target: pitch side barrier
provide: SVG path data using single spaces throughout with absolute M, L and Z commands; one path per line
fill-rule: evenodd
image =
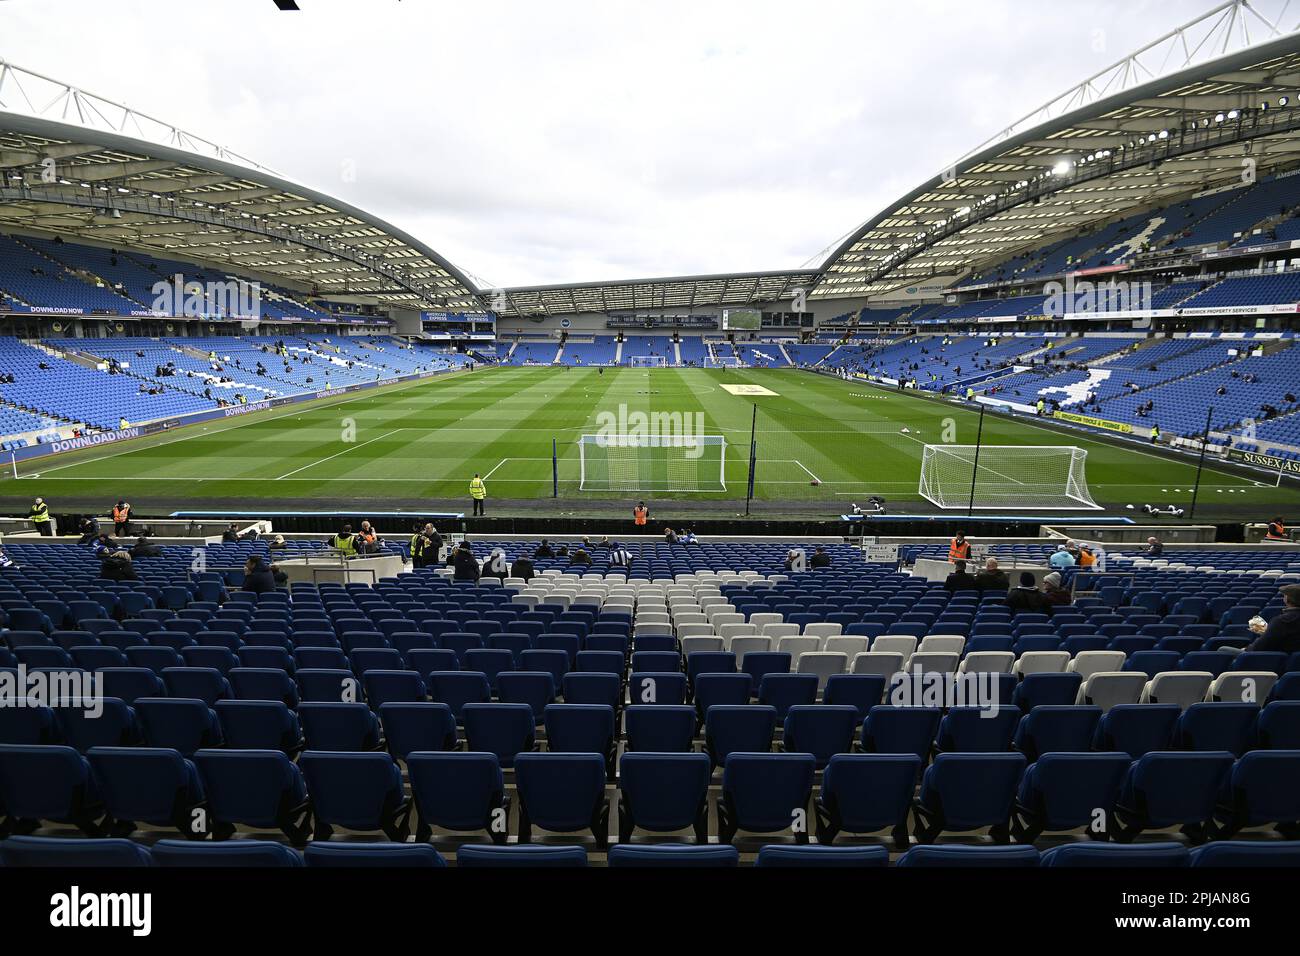
M 118 443 L 161 433 L 180 427 L 216 420 L 234 418 L 282 407 L 313 401 L 405 382 L 411 382 L 463 370 L 463 368 L 449 368 L 410 375 L 385 378 L 369 382 L 262 400 L 241 405 L 176 416 L 111 431 L 94 433 L 14 450 L 10 453 L 11 462 L 15 463 L 69 452 L 113 445 Z

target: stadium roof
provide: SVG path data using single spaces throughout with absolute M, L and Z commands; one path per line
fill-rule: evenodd
M 412 308 L 477 309 L 480 305 L 472 282 L 440 255 L 410 235 L 364 211 L 284 178 L 241 156 L 169 124 L 0 60 L 0 229 L 43 231 L 169 258 L 189 260 L 273 278 L 299 290 L 319 289 L 322 295 L 357 295 Z M 44 114 L 5 111 L 11 108 Z
M 789 271 L 648 279 L 511 288 L 487 293 L 489 307 L 499 314 L 531 317 L 585 312 L 604 313 L 652 309 L 755 305 L 793 299 L 811 289 L 819 276 L 816 270 Z
M 996 265 L 1019 253 L 1150 208 L 1156 208 L 1212 188 L 1235 185 L 1300 164 L 1300 35 L 1281 23 L 1287 9 L 1270 21 L 1256 9 L 1263 4 L 1232 0 L 1123 59 L 1019 121 L 858 228 L 830 255 L 814 297 L 876 294 L 930 278 L 958 275 Z M 1186 66 L 1167 75 L 1157 76 L 1159 58 L 1181 57 Z M 1272 39 L 1251 46 L 1251 29 Z M 1228 54 L 1223 51 L 1244 41 L 1244 47 Z

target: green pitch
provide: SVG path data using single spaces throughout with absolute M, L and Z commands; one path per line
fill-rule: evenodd
M 558 454 L 559 496 L 568 504 L 630 497 L 630 492 L 579 490 L 578 438 L 597 431 L 603 422 L 636 421 L 636 414 L 669 416 L 726 439 L 725 471 L 713 474 L 713 490 L 673 495 L 710 500 L 744 499 L 746 492 L 751 424 L 756 423 L 755 499 L 815 503 L 836 514 L 872 494 L 885 496 L 892 510 L 933 510 L 917 494 L 922 448 L 926 443 L 973 444 L 979 413 L 955 405 L 793 370 L 506 368 L 454 375 L 191 427 L 135 441 L 19 464 L 19 477 L 0 480 L 0 494 L 13 500 L 41 495 L 55 503 L 96 502 L 102 507 L 124 495 L 139 509 L 164 501 L 200 508 L 226 500 L 425 503 L 467 500 L 468 481 L 475 472 L 485 477 L 491 500 L 552 498 L 552 449 Z M 1188 505 L 1196 462 L 991 416 L 984 419 L 984 445 L 1076 445 L 1087 450 L 1087 481 L 1096 500 L 1112 511 L 1146 503 Z M 1279 510 L 1294 516 L 1300 493 L 1226 471 L 1210 461 L 1201 480 L 1200 505 L 1206 514 L 1239 514 L 1266 519 Z

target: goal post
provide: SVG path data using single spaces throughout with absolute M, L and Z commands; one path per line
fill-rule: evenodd
M 740 358 L 735 356 L 717 357 L 710 355 L 704 357 L 703 363 L 703 368 L 729 368 L 734 369 L 743 368 L 744 364 Z
M 638 355 L 629 357 L 629 365 L 633 368 L 664 368 L 668 367 L 667 357 L 660 355 Z
M 919 495 L 944 510 L 973 509 L 1048 510 L 1102 510 L 1092 497 L 1086 481 L 1086 451 L 1075 446 L 990 446 L 925 444 L 923 451 L 919 488 Z
M 692 493 L 726 491 L 726 438 L 721 435 L 657 435 L 632 433 L 628 434 L 584 434 L 578 438 L 579 462 L 579 491 L 684 492 Z

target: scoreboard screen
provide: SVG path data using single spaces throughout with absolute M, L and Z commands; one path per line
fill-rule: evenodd
M 756 331 L 761 329 L 762 313 L 755 310 L 733 309 L 723 311 L 722 329 L 726 331 L 731 330 L 739 330 Z

